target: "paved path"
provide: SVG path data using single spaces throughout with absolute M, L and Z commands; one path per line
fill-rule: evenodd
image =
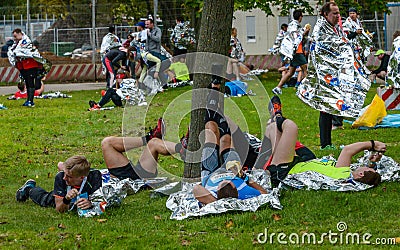
M 105 82 L 101 82 L 103 83 L 75 83 L 55 84 L 45 84 L 45 88 L 44 92 L 54 92 L 59 91 L 63 92 L 68 91 L 89 90 L 93 90 L 106 88 L 105 87 Z M 17 86 L 3 86 L 5 87 L 0 87 L 0 95 L 9 95 L 14 94 L 17 90 Z

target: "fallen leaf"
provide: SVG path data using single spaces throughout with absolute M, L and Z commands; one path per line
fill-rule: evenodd
M 32 162 L 29 158 L 27 161 L 28 164 L 31 164 Z
M 231 218 L 228 222 L 227 221 L 225 225 L 227 229 L 228 227 L 228 229 L 234 226 L 234 223 L 232 219 Z
M 301 203 L 300 206 L 303 207 L 304 205 L 304 203 Z
M 302 230 L 302 232 L 301 230 L 299 234 L 302 235 L 309 233 L 308 232 L 308 230 Z
M 155 218 L 153 219 L 157 220 L 161 220 L 161 216 L 157 215 L 153 217 Z
M 400 244 L 400 237 L 396 237 L 395 240 L 396 244 Z
M 40 177 L 37 175 L 34 177 L 37 179 Z
M 279 221 L 281 218 L 282 217 L 278 214 L 273 214 L 272 217 L 275 221 Z
M 310 223 L 306 221 L 303 221 L 302 224 L 307 225 Z
M 55 229 L 55 227 L 51 227 L 50 226 L 49 231 L 54 231 Z
M 52 174 L 49 172 L 48 171 L 47 178 L 52 178 Z
M 108 220 L 106 219 L 97 219 L 97 222 L 102 223 L 106 222 Z
M 58 228 L 65 229 L 66 227 L 64 224 L 60 223 L 59 225 L 58 223 Z
M 190 245 L 191 242 L 187 240 L 182 240 L 181 244 L 182 246 L 186 246 Z
M 257 215 L 255 214 L 253 214 L 251 219 L 255 221 L 256 219 L 257 221 Z
M 375 197 L 379 194 L 374 193 L 370 196 Z

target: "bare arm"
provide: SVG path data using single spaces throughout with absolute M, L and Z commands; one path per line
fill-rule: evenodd
M 350 166 L 352 157 L 356 154 L 364 150 L 369 150 L 371 149 L 377 151 L 386 151 L 386 147 L 385 143 L 378 141 L 374 141 L 374 148 L 372 148 L 372 144 L 371 141 L 367 141 L 363 142 L 358 142 L 351 144 L 345 146 L 341 152 L 339 156 L 338 160 L 336 164 L 336 167 L 346 167 Z
M 194 195 L 197 200 L 204 204 L 208 204 L 213 202 L 217 200 L 207 189 L 200 185 L 196 185 L 193 190 Z
M 64 198 L 69 201 L 76 197 L 77 196 L 79 192 L 77 189 L 73 188 L 67 193 L 65 197 L 64 197 L 55 196 L 55 198 L 56 210 L 61 213 L 68 211 L 69 208 L 69 204 L 65 204 L 63 200 L 64 200 Z
M 253 181 L 251 181 L 248 183 L 248 187 L 249 186 L 258 190 L 262 193 L 260 194 L 266 194 L 268 193 L 262 186 L 257 183 Z

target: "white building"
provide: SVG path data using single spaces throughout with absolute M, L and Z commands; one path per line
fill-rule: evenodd
M 288 16 L 279 16 L 279 11 L 276 7 L 272 9 L 274 16 L 267 17 L 265 13 L 261 9 L 256 9 L 249 11 L 234 11 L 233 27 L 236 27 L 238 31 L 238 38 L 241 42 L 244 49 L 247 55 L 264 55 L 268 54 L 268 49 L 272 47 L 274 43 L 277 34 L 280 29 L 280 25 L 284 23 L 289 23 L 289 20 Z M 317 1 L 310 1 L 311 6 L 315 6 L 314 15 L 308 16 L 305 12 L 303 18 L 302 25 L 309 23 L 313 26 L 316 22 L 317 14 L 316 10 L 321 7 L 317 5 Z

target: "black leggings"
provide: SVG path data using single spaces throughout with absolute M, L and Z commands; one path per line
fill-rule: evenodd
M 321 111 L 320 114 L 319 120 L 320 138 L 320 142 L 321 148 L 323 148 L 327 146 L 332 144 L 331 140 L 332 122 L 333 115 Z
M 101 99 L 99 103 L 99 106 L 103 107 L 106 103 L 107 104 L 111 99 L 115 105 L 120 107 L 122 106 L 122 102 L 121 97 L 117 94 L 115 89 L 112 88 L 108 88 L 105 94 Z
M 36 68 L 32 68 L 30 69 L 24 69 L 20 70 L 20 73 L 22 77 L 23 78 L 27 88 L 35 88 L 35 84 L 37 80 L 36 80 L 38 77 L 38 70 L 40 70 Z

